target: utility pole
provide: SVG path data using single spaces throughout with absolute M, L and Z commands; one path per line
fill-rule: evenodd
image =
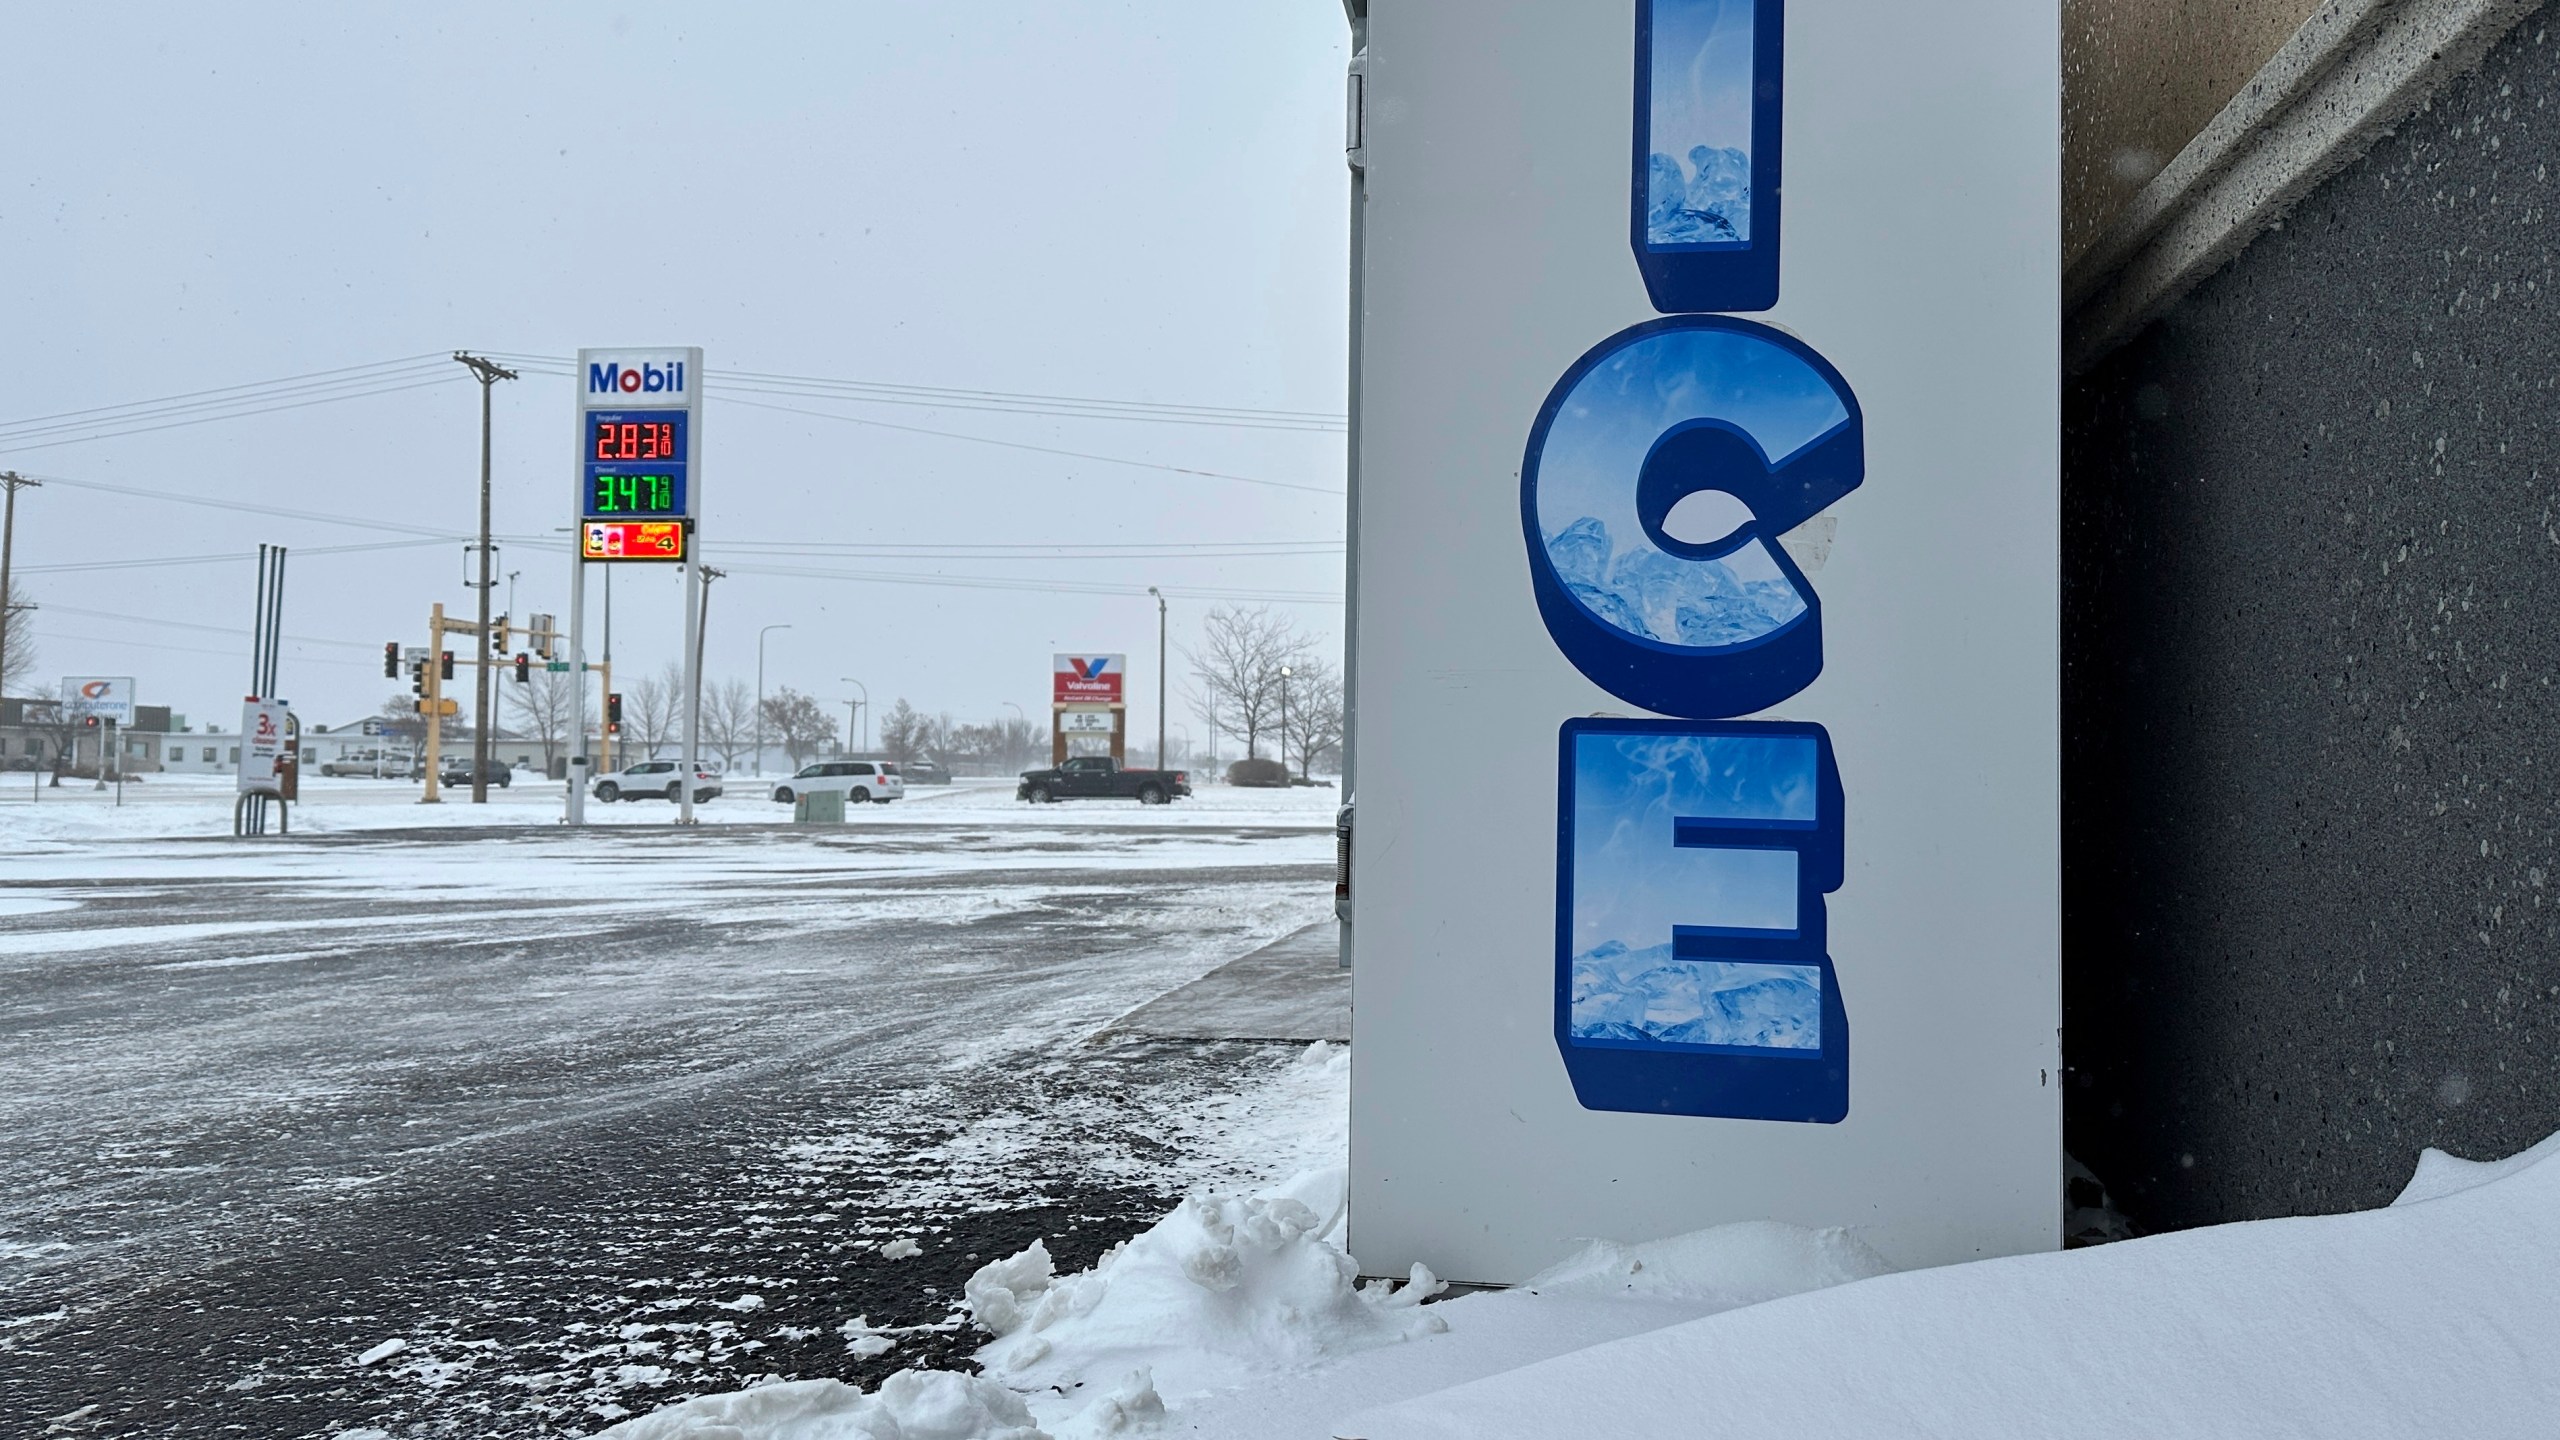
M 471 793 L 473 804 L 487 804 L 487 776 L 492 744 L 491 701 L 491 605 L 493 584 L 491 534 L 491 392 L 497 379 L 514 380 L 517 374 L 483 358 L 456 351 L 454 359 L 471 370 L 483 388 L 478 545 L 478 665 Z
M 696 776 L 700 764 L 700 695 L 703 651 L 707 640 L 708 604 L 711 584 L 727 573 L 702 563 L 697 555 L 689 564 L 699 583 L 699 599 L 689 619 L 692 633 L 686 668 L 682 739 L 682 769 L 679 823 L 692 824 Z
M 5 488 L 5 519 L 0 519 L 0 693 L 5 693 L 9 641 L 15 633 L 17 606 L 11 586 L 11 551 L 13 542 L 15 501 L 19 489 L 41 486 L 39 482 L 11 472 L 0 472 L 0 488 Z
M 1157 586 L 1149 586 L 1148 593 L 1157 599 L 1159 610 L 1159 714 L 1155 768 L 1161 770 L 1170 769 L 1166 756 L 1167 672 L 1167 603 Z

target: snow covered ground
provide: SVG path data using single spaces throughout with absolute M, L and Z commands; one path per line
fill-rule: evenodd
M 569 832 L 521 791 L 500 805 L 419 807 L 362 780 L 320 786 L 289 837 L 233 841 L 220 787 L 131 788 L 122 812 L 86 797 L 0 807 L 0 1415 L 68 1416 L 60 1433 L 334 1434 L 371 1427 L 481 1436 L 578 1436 L 673 1397 L 777 1374 L 839 1374 L 873 1385 L 905 1365 L 951 1368 L 974 1348 L 959 1307 L 972 1270 L 1044 1236 L 1067 1267 L 1083 1267 L 1189 1188 L 1256 1186 L 1317 1160 L 1342 1088 L 1272 1045 L 1089 1040 L 1127 1010 L 1330 913 L 1331 792 L 1223 792 L 1201 807 L 1017 806 L 996 787 L 958 787 L 833 826 L 668 824 L 666 806 L 597 807 L 610 823 Z
M 2429 1151 L 2400 1199 L 2384 1211 L 2237 1224 L 2082 1250 L 1896 1274 L 1851 1234 L 1756 1221 L 1640 1245 L 1594 1243 L 1517 1289 L 1428 1304 L 1433 1277 L 1355 1287 L 1338 1245 L 1340 1173 L 1305 1175 L 1254 1197 L 1195 1197 L 1085 1273 L 1058 1278 L 1041 1247 L 982 1267 L 966 1287 L 972 1319 L 990 1339 L 971 1373 L 902 1374 L 871 1394 L 825 1379 L 700 1398 L 605 1432 L 614 1440 L 1058 1440 L 1152 1432 L 1250 1440 L 1550 1440 L 1559 1436 L 2122 1437 L 2545 1437 L 2560 1414 L 2559 1136 L 2507 1161 L 2474 1164 Z
M 1157 808 L 1126 801 L 1090 800 L 1034 806 L 1014 799 L 1014 779 L 971 777 L 943 786 L 917 786 L 894 804 L 849 807 L 845 826 L 855 831 L 913 825 L 1022 825 L 1073 832 L 1110 827 L 1229 829 L 1257 825 L 1330 825 L 1342 795 L 1333 788 L 1246 789 L 1203 783 L 1192 797 Z M 120 806 L 113 787 L 99 792 L 84 780 L 44 789 L 15 774 L 0 776 L 0 840 L 73 842 L 99 839 L 229 837 L 235 792 L 230 777 L 165 774 L 125 786 Z M 487 805 L 469 804 L 468 791 L 448 791 L 438 805 L 419 804 L 422 788 L 412 781 L 306 777 L 289 815 L 293 833 L 324 834 L 456 827 L 557 825 L 566 806 L 562 783 L 525 779 L 491 793 Z M 696 806 L 703 826 L 789 824 L 793 809 L 767 799 L 780 777 L 730 777 L 720 798 Z M 676 808 L 664 801 L 591 803 L 585 809 L 591 826 L 660 827 L 672 824 Z

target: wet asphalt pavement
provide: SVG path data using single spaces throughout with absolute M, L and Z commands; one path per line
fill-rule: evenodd
M 251 847 L 133 841 L 0 872 L 0 1434 L 584 1436 L 618 1416 L 767 1375 L 876 1380 L 901 1367 L 956 1362 L 977 1344 L 957 1318 L 961 1282 L 977 1264 L 1046 1237 L 1062 1269 L 1079 1268 L 1232 1160 L 1185 1118 L 1285 1067 L 1292 1050 L 1240 1041 L 1088 1040 L 1118 1014 L 1326 913 L 1325 837 L 1288 828 L 1047 835 L 920 828 L 838 844 L 791 830 L 615 836 L 418 832 Z

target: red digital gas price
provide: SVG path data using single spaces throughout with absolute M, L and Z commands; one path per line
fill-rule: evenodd
M 640 420 L 599 417 L 591 420 L 589 459 L 596 462 L 677 461 L 683 460 L 678 423 L 669 419 Z

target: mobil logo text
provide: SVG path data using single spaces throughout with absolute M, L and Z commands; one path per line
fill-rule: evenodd
M 587 365 L 586 395 L 590 400 L 607 397 L 616 398 L 643 395 L 680 399 L 686 396 L 688 381 L 686 362 L 679 360 L 662 363 L 644 361 L 632 364 L 611 361 L 591 362 Z

